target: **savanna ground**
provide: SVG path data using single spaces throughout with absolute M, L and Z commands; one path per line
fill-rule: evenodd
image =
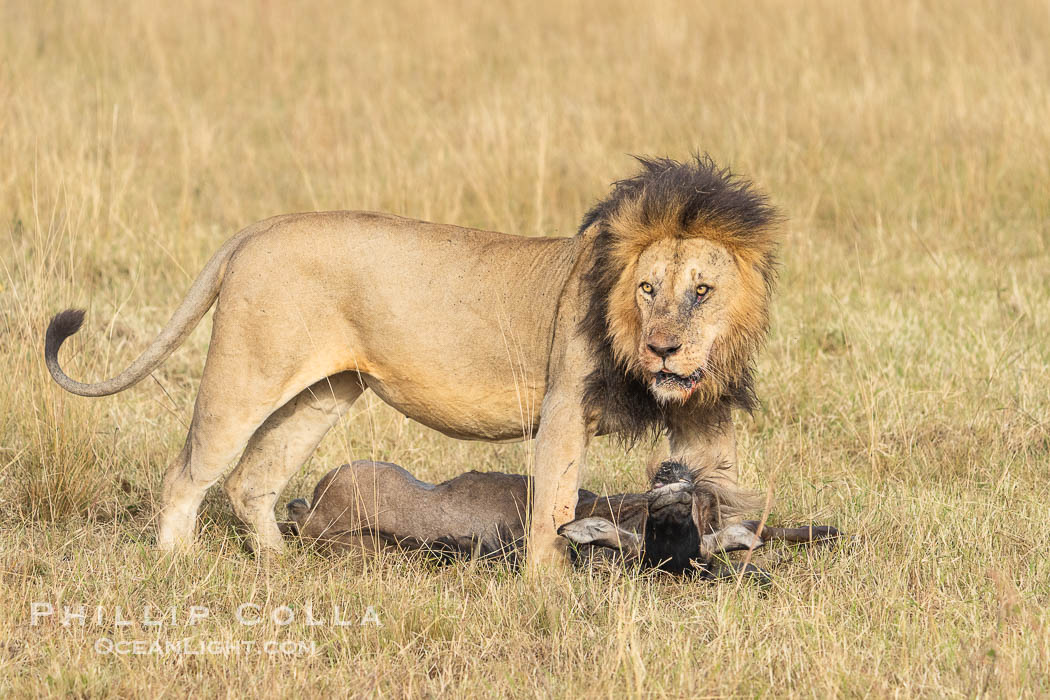
M 1050 273 L 1050 9 L 1045 2 L 756 2 L 732 4 L 386 3 L 12 2 L 0 3 L 0 354 L 0 577 L 0 693 L 139 695 L 494 694 L 729 696 L 1005 696 L 1050 694 L 1050 493 Z M 758 362 L 761 411 L 738 419 L 743 482 L 776 495 L 771 520 L 829 522 L 857 537 L 839 550 L 764 555 L 776 578 L 772 586 L 700 584 L 606 572 L 577 572 L 565 583 L 531 583 L 501 567 L 464 565 L 444 569 L 390 555 L 379 562 L 332 561 L 296 548 L 283 561 L 259 562 L 242 552 L 227 503 L 219 493 L 208 496 L 197 552 L 174 560 L 153 552 L 151 517 L 163 468 L 181 446 L 209 336 L 203 327 L 149 380 L 117 397 L 93 400 L 66 395 L 50 382 L 40 355 L 48 315 L 71 304 L 89 307 L 87 327 L 62 354 L 71 376 L 98 380 L 121 369 L 156 333 L 211 252 L 240 227 L 279 212 L 336 208 L 371 209 L 528 235 L 570 235 L 587 206 L 635 166 L 625 153 L 686 157 L 696 148 L 753 178 L 789 216 L 771 340 Z M 442 438 L 365 396 L 281 498 L 305 495 L 323 472 L 354 456 L 395 460 L 425 479 L 440 480 L 470 468 L 522 471 L 528 446 L 471 444 Z M 178 640 L 188 636 L 203 641 L 315 641 L 311 655 L 116 655 L 96 652 L 96 640 Z M 641 488 L 646 451 L 598 441 L 585 485 L 611 491 Z M 53 616 L 31 626 L 32 602 L 104 607 L 103 624 L 65 627 Z M 146 604 L 176 611 L 181 625 L 192 606 L 208 606 L 211 617 L 195 627 L 140 625 Z M 298 613 L 292 625 L 239 625 L 234 610 L 247 601 L 267 614 L 286 603 Z M 356 622 L 372 605 L 383 626 L 330 625 L 333 604 Z M 305 603 L 329 624 L 306 626 Z M 116 605 L 137 624 L 115 625 Z

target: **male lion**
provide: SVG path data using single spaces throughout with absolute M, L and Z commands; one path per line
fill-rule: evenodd
M 234 459 L 241 458 L 224 485 L 236 515 L 252 528 L 255 548 L 283 548 L 273 506 L 286 483 L 342 414 L 367 388 L 408 417 L 452 437 L 492 441 L 536 439 L 529 565 L 567 562 L 557 528 L 572 519 L 587 445 L 595 434 L 618 433 L 632 439 L 655 430 L 667 430 L 671 456 L 690 464 L 726 464 L 721 477 L 731 484 L 736 460 L 731 408 L 753 405 L 751 363 L 765 336 L 775 263 L 777 215 L 764 196 L 705 157 L 682 163 L 667 159 L 640 159 L 641 172 L 615 184 L 610 195 L 588 211 L 576 236 L 568 238 L 528 238 L 359 211 L 282 215 L 248 227 L 226 242 L 206 265 L 169 322 L 143 354 L 115 378 L 87 385 L 68 378 L 56 360 L 61 343 L 80 328 L 84 311 L 68 310 L 55 315 L 46 332 L 45 357 L 51 376 L 66 390 L 87 397 L 121 392 L 145 377 L 177 348 L 215 302 L 211 342 L 185 447 L 165 475 L 158 529 L 158 546 L 170 550 L 192 542 L 197 511 L 205 492 Z

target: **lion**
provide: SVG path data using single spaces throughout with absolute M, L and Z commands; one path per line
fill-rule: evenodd
M 532 238 L 408 219 L 388 214 L 344 211 L 282 215 L 250 226 L 229 239 L 209 260 L 166 326 L 138 358 L 114 378 L 90 384 L 68 378 L 57 360 L 61 344 L 82 326 L 83 310 L 66 310 L 53 317 L 45 336 L 45 362 L 56 383 L 74 394 L 97 397 L 121 392 L 143 379 L 178 347 L 214 303 L 215 309 L 210 343 L 185 445 L 164 475 L 156 544 L 163 550 L 181 549 L 193 543 L 197 512 L 206 491 L 237 460 L 223 486 L 235 513 L 249 527 L 249 545 L 258 552 L 284 549 L 273 509 L 280 492 L 329 430 L 366 389 L 412 420 L 455 438 L 496 442 L 535 439 L 527 569 L 561 568 L 568 563 L 566 546 L 556 530 L 572 519 L 589 441 L 596 435 L 617 434 L 630 443 L 645 435 L 665 434 L 670 456 L 689 464 L 724 464 L 720 478 L 735 484 L 736 450 L 731 410 L 754 407 L 752 363 L 765 338 L 775 274 L 779 215 L 763 193 L 705 156 L 684 161 L 641 157 L 639 173 L 613 184 L 611 193 L 589 210 L 574 237 Z M 740 507 L 753 504 L 748 491 L 737 490 Z
M 532 484 L 527 475 L 471 471 L 439 484 L 423 483 L 398 464 L 361 460 L 335 468 L 323 476 L 314 488 L 311 503 L 299 497 L 286 504 L 289 521 L 278 524 L 288 536 L 297 536 L 329 553 L 374 552 L 381 549 L 420 550 L 450 560 L 459 558 L 500 559 L 517 567 L 525 544 L 527 503 Z M 580 488 L 574 519 L 560 527 L 557 533 L 575 545 L 571 550 L 577 563 L 604 560 L 637 564 L 639 568 L 718 579 L 743 572 L 767 579 L 769 574 L 748 563 L 725 565 L 717 556 L 735 550 L 758 548 L 773 540 L 807 544 L 834 542 L 840 535 L 834 527 L 814 525 L 790 528 L 762 526 L 757 520 L 725 525 L 721 516 L 721 485 L 707 481 L 705 468 L 694 469 L 678 461 L 666 460 L 653 472 L 646 492 L 602 496 Z

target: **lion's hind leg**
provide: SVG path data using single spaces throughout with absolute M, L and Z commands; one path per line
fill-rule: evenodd
M 259 427 L 281 406 L 295 396 L 306 383 L 296 386 L 293 372 L 286 368 L 300 358 L 287 359 L 275 353 L 259 353 L 254 357 L 227 351 L 223 346 L 222 339 L 213 332 L 212 346 L 209 351 L 186 443 L 181 453 L 165 474 L 157 540 L 160 550 L 172 550 L 187 547 L 192 543 L 198 510 L 208 488 L 217 482 L 229 465 L 240 456 Z M 289 373 L 293 380 L 283 383 L 273 382 L 271 376 Z
M 185 444 L 180 454 L 167 470 L 164 478 L 161 510 L 159 514 L 157 542 L 159 548 L 167 551 L 187 548 L 192 544 L 198 510 L 208 488 L 218 480 L 225 469 L 242 451 L 254 432 L 272 410 L 272 406 L 248 407 L 236 412 L 228 405 L 205 404 L 217 411 L 201 411 L 200 394 Z
M 304 390 L 275 412 L 256 430 L 236 467 L 224 483 L 224 489 L 230 499 L 235 514 L 251 530 L 249 544 L 255 550 L 283 550 L 284 543 L 275 518 L 274 509 L 277 499 L 290 478 L 306 461 L 326 434 L 364 390 L 363 382 L 357 372 L 344 372 L 322 380 Z

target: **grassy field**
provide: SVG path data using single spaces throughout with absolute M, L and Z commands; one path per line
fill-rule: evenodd
M 102 696 L 252 696 L 483 694 L 578 696 L 1047 696 L 1050 692 L 1050 271 L 1050 7 L 1044 2 L 588 3 L 249 3 L 9 0 L 0 11 L 0 694 Z M 164 467 L 180 448 L 208 342 L 205 327 L 143 384 L 117 397 L 93 400 L 66 395 L 50 381 L 41 358 L 43 328 L 55 310 L 86 304 L 88 324 L 62 356 L 71 376 L 96 380 L 116 373 L 152 339 L 211 252 L 242 226 L 277 213 L 321 209 L 371 209 L 528 235 L 571 235 L 585 208 L 634 167 L 628 153 L 686 157 L 697 148 L 756 180 L 788 217 L 772 337 L 758 364 L 761 411 L 737 418 L 744 483 L 776 493 L 773 521 L 826 521 L 857 537 L 838 551 L 774 551 L 761 559 L 776 574 L 773 586 L 707 585 L 605 572 L 578 573 L 565 583 L 531 583 L 500 567 L 465 565 L 442 569 L 392 556 L 374 562 L 332 561 L 298 549 L 281 561 L 261 563 L 242 552 L 224 496 L 208 495 L 197 552 L 174 560 L 151 551 L 151 517 Z M 308 492 L 321 473 L 352 457 L 390 458 L 425 479 L 440 480 L 470 468 L 522 471 L 527 447 L 456 442 L 412 423 L 366 395 L 291 484 L 281 502 Z M 592 489 L 639 489 L 646 453 L 599 440 L 585 482 Z M 110 653 L 105 641 L 200 641 L 304 644 L 304 653 Z M 176 611 L 177 625 L 143 626 L 145 605 Z M 86 625 L 61 625 L 62 606 L 88 605 Z M 243 626 L 235 613 L 241 603 L 257 604 L 261 624 Z M 209 618 L 186 627 L 193 605 L 209 608 Z M 33 603 L 50 603 L 56 614 L 32 619 Z M 326 624 L 307 625 L 305 604 Z M 353 625 L 333 624 L 334 605 Z

